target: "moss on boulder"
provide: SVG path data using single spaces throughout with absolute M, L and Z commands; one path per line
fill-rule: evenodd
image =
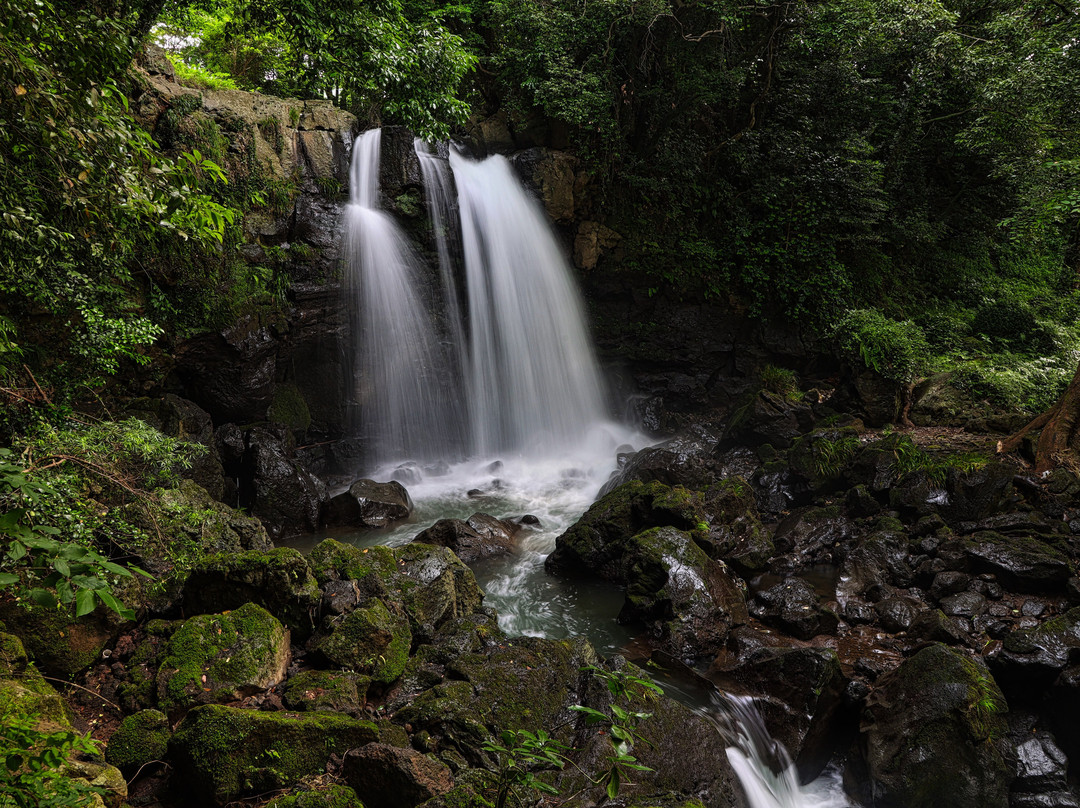
M 333 626 L 332 633 L 316 642 L 315 649 L 335 665 L 368 675 L 374 683 L 389 684 L 398 678 L 405 669 L 412 640 L 408 619 L 400 609 L 391 610 L 381 599 L 370 599 L 366 604 L 353 610 L 339 623 Z
M 223 804 L 245 794 L 260 793 L 271 788 L 287 788 L 294 785 L 303 777 L 322 773 L 331 754 L 341 755 L 349 749 L 378 740 L 378 731 L 373 723 L 331 713 L 258 712 L 217 705 L 204 705 L 190 711 L 169 742 L 171 758 L 176 765 L 178 780 L 195 799 Z
M 285 687 L 284 698 L 285 704 L 291 709 L 301 711 L 330 711 L 359 716 L 366 701 L 366 694 L 371 681 L 370 677 L 347 671 L 335 671 L 309 670 L 290 677 Z
M 253 603 L 247 603 L 234 611 L 218 615 L 201 615 L 188 619 L 169 639 L 164 659 L 157 677 L 158 700 L 161 707 L 170 711 L 207 703 L 230 701 L 265 689 L 283 680 L 290 657 L 288 630 L 266 610 Z
M 364 808 L 363 804 L 352 788 L 341 785 L 331 785 L 323 789 L 306 789 L 273 799 L 267 804 L 265 808 Z
M 171 732 L 167 716 L 160 711 L 151 709 L 140 711 L 125 718 L 109 740 L 105 755 L 108 762 L 129 774 L 151 761 L 164 759 L 167 753 L 168 742 Z
M 66 610 L 0 600 L 0 620 L 7 625 L 9 632 L 21 640 L 28 655 L 43 672 L 59 679 L 69 679 L 95 662 L 117 632 L 120 621 L 115 614 L 100 607 L 93 612 L 77 620 Z

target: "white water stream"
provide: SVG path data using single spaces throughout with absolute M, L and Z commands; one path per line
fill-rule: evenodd
M 554 637 L 585 635 L 604 655 L 620 651 L 632 638 L 615 620 L 624 596 L 616 587 L 557 579 L 544 574 L 543 563 L 559 536 L 587 509 L 616 468 L 616 452 L 647 446 L 648 438 L 608 417 L 601 375 L 585 325 L 584 308 L 570 271 L 539 204 L 527 194 L 504 157 L 474 161 L 450 149 L 449 162 L 417 143 L 440 264 L 439 281 L 428 277 L 394 220 L 379 208 L 378 189 L 380 131 L 374 130 L 359 137 L 354 148 L 345 251 L 357 357 L 355 399 L 371 457 L 364 474 L 378 480 L 403 479 L 416 506 L 412 519 L 388 531 L 341 537 L 355 544 L 403 544 L 440 518 L 467 518 L 476 511 L 507 519 L 531 513 L 540 523 L 525 533 L 516 556 L 476 566 L 477 576 L 507 633 Z M 728 758 L 746 792 L 749 808 L 840 808 L 848 804 L 835 778 L 825 777 L 801 787 L 786 752 L 768 736 L 753 704 L 721 696 L 707 712 L 729 745 Z

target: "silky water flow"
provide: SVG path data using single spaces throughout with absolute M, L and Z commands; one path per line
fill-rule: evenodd
M 510 561 L 479 565 L 476 574 L 508 633 L 552 637 L 586 635 L 602 653 L 614 653 L 631 638 L 615 621 L 623 596 L 615 587 L 554 579 L 543 572 L 543 562 L 559 535 L 587 509 L 616 468 L 616 453 L 644 447 L 647 438 L 609 417 L 602 378 L 587 329 L 583 302 L 542 208 L 521 184 L 508 161 L 500 156 L 475 161 L 451 146 L 432 147 L 415 141 L 439 268 L 438 277 L 426 271 L 411 244 L 379 203 L 380 129 L 358 137 L 352 160 L 345 240 L 346 281 L 356 358 L 352 402 L 360 417 L 359 431 L 370 452 L 366 475 L 404 480 L 417 508 L 411 522 L 386 532 L 355 537 L 356 543 L 403 544 L 439 518 L 466 518 L 478 510 L 504 518 L 530 513 L 539 519 Z M 728 758 L 745 791 L 749 808 L 838 808 L 849 805 L 834 774 L 801 786 L 786 750 L 769 736 L 753 702 L 717 693 L 704 711 L 728 744 Z

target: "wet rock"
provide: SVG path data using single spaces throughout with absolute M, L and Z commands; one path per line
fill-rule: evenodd
M 854 384 L 858 397 L 866 416 L 866 423 L 872 426 L 881 426 L 895 422 L 900 410 L 900 385 L 871 371 L 865 371 L 854 377 Z
M 1036 689 L 1050 684 L 1069 663 L 1074 654 L 1080 653 L 1080 608 L 1073 608 L 1065 614 L 1047 621 L 1033 629 L 1018 629 L 1005 637 L 1000 647 L 992 650 L 988 656 L 988 663 L 995 676 L 1009 692 L 1033 694 Z
M 1000 511 L 1013 494 L 1014 468 L 1001 463 L 990 463 L 980 468 L 965 472 L 953 467 L 948 470 L 946 488 L 948 492 L 948 504 L 941 507 L 941 514 L 951 523 L 979 520 Z
M 852 598 L 863 598 L 875 602 L 888 595 L 893 587 L 905 588 L 913 582 L 914 573 L 909 566 L 906 537 L 890 528 L 872 533 L 854 549 L 841 566 L 840 577 L 837 587 L 837 599 L 842 605 Z
M 467 565 L 483 559 L 511 554 L 516 546 L 515 537 L 519 525 L 481 513 L 472 515 L 467 521 L 452 519 L 442 519 L 426 530 L 416 536 L 412 541 L 446 547 L 452 550 Z
M 324 614 L 337 615 L 343 615 L 348 613 L 358 606 L 363 597 L 355 581 L 351 579 L 347 580 L 330 580 L 321 586 L 322 594 L 321 606 Z
M 184 794 L 205 804 L 225 804 L 241 796 L 292 786 L 305 776 L 323 774 L 331 754 L 343 755 L 346 751 L 377 740 L 379 732 L 373 723 L 330 713 L 291 714 L 280 712 L 262 712 L 217 705 L 206 705 L 190 710 L 169 741 L 170 758 L 177 770 L 172 780 Z
M 316 530 L 319 526 L 322 507 L 329 496 L 325 486 L 290 456 L 280 436 L 269 430 L 254 428 L 248 434 L 248 460 L 251 464 L 253 495 L 251 505 L 251 512 L 263 521 L 271 535 L 278 536 Z
M 762 572 L 776 549 L 760 520 L 753 490 L 748 483 L 738 478 L 729 478 L 709 487 L 705 492 L 704 506 L 708 525 L 708 532 L 703 545 L 710 556 L 722 560 L 746 578 Z
M 266 689 L 284 680 L 290 658 L 289 633 L 279 621 L 258 605 L 247 603 L 227 614 L 195 616 L 187 620 L 169 639 L 157 678 L 158 701 L 160 706 L 170 712 L 187 709 L 197 704 L 218 703 L 233 701 Z
M 217 555 L 200 562 L 191 572 L 183 586 L 183 604 L 187 615 L 216 614 L 238 608 L 249 602 L 260 605 L 291 629 L 299 637 L 304 638 L 312 631 L 313 619 L 321 599 L 321 592 L 303 555 L 292 548 L 277 548 L 267 553 L 253 551 L 242 553 Z
M 768 624 L 804 641 L 820 634 L 833 634 L 838 626 L 838 619 L 835 613 L 822 607 L 812 584 L 800 578 L 790 578 L 767 590 L 756 593 L 749 605 L 750 614 Z
M 958 808 L 977 805 L 989 808 L 1006 808 L 1013 773 L 1002 752 L 1007 729 L 1004 716 L 1008 709 L 1005 698 L 981 662 L 938 644 L 922 650 L 880 679 L 868 699 L 859 725 L 874 804 L 923 808 Z
M 812 508 L 792 514 L 778 525 L 774 535 L 774 541 L 777 551 L 794 555 L 798 558 L 793 564 L 797 568 L 815 563 L 831 562 L 833 558 L 833 547 L 850 539 L 853 534 L 853 524 L 838 505 L 819 508 Z
M 867 489 L 864 485 L 857 485 L 850 489 L 845 498 L 845 506 L 854 517 L 863 518 L 875 516 L 881 511 L 882 506 L 878 501 Z
M 668 486 L 682 486 L 692 489 L 704 489 L 717 480 L 717 475 L 711 455 L 707 452 L 679 452 L 663 447 L 649 447 L 628 456 L 625 465 L 601 489 L 600 495 L 603 496 L 629 481 L 650 482 L 660 482 Z
M 44 674 L 63 680 L 69 680 L 99 659 L 102 652 L 118 633 L 120 621 L 115 614 L 101 607 L 75 621 L 67 610 L 19 603 L 10 598 L 0 598 L 0 627 L 6 626 L 9 633 L 17 637 L 37 666 Z
M 974 571 L 993 573 L 1008 589 L 1020 592 L 1041 593 L 1062 591 L 1071 571 L 1068 560 L 1062 553 L 1043 542 L 1029 536 L 1007 536 L 989 531 L 973 534 L 964 544 L 964 550 Z
M 835 651 L 821 648 L 760 648 L 747 656 L 740 664 L 722 674 L 722 681 L 732 681 L 743 691 L 753 696 L 772 737 L 784 744 L 794 759 L 804 782 L 816 778 L 827 764 L 841 738 L 839 722 L 844 716 L 847 681 L 841 672 L 840 663 Z
M 921 601 L 905 597 L 890 597 L 878 602 L 874 607 L 881 626 L 885 631 L 893 633 L 907 631 L 918 614 L 927 608 Z
M 362 606 L 355 609 L 343 618 L 330 621 L 329 632 L 316 638 L 312 647 L 334 666 L 369 676 L 373 682 L 386 685 L 397 679 L 405 669 L 412 638 L 407 617 L 395 607 L 392 611 L 382 600 L 372 598 Z
M 956 646 L 965 645 L 970 646 L 974 644 L 969 635 L 952 619 L 940 610 L 927 609 L 920 612 L 912 621 L 908 629 L 909 638 L 926 642 L 936 642 Z
M 1068 782 L 1068 758 L 1057 744 L 1053 735 L 1044 729 L 1034 728 L 1022 733 L 1014 733 L 1015 777 L 1010 798 L 1010 808 L 1077 808 L 1080 804 L 1076 791 Z
M 263 525 L 259 520 L 214 500 L 207 491 L 193 481 L 184 480 L 176 488 L 156 490 L 163 515 L 158 526 L 174 540 L 187 540 L 202 553 L 240 552 L 253 550 L 265 552 L 273 549 L 273 543 Z
M 413 504 L 407 490 L 397 481 L 381 483 L 366 479 L 354 482 L 347 491 L 332 498 L 324 511 L 323 522 L 328 526 L 346 526 L 380 528 L 409 517 L 413 509 Z
M 936 600 L 965 591 L 971 582 L 971 576 L 965 573 L 954 571 L 944 571 L 935 575 L 928 594 Z
M 131 401 L 125 414 L 138 418 L 166 435 L 203 446 L 206 450 L 193 456 L 189 467 L 179 472 L 183 477 L 194 481 L 208 492 L 213 499 L 221 500 L 224 489 L 222 460 L 218 453 L 212 420 L 209 414 L 195 403 L 170 393 L 159 399 L 142 398 Z
M 445 764 L 411 749 L 403 749 L 380 743 L 371 743 L 357 749 L 352 749 L 344 757 L 342 776 L 365 804 L 383 806 L 387 808 L 413 808 L 421 803 L 450 791 L 454 784 L 453 774 Z
M 666 651 L 684 661 L 714 655 L 725 640 L 732 626 L 746 622 L 747 616 L 743 593 L 725 565 L 709 558 L 687 533 L 667 526 L 642 532 L 631 539 L 622 559 L 626 599 L 619 616 L 620 622 L 644 622 L 649 633 Z
M 266 808 L 365 808 L 353 789 L 346 786 L 333 784 L 327 785 L 319 784 L 314 788 L 307 785 L 303 785 L 286 795 L 275 798 L 266 804 Z
M 753 399 L 736 425 L 729 427 L 727 438 L 751 445 L 769 444 L 780 449 L 789 448 L 801 434 L 812 426 L 813 414 L 809 406 L 800 402 L 795 402 L 763 389 Z
M 820 494 L 837 488 L 847 465 L 862 444 L 858 429 L 853 426 L 840 429 L 833 428 L 815 430 L 797 439 L 788 453 L 788 461 L 794 470 L 806 480 L 813 491 Z
M 985 613 L 987 607 L 985 598 L 978 593 L 968 591 L 942 598 L 940 604 L 941 611 L 946 615 L 971 619 Z

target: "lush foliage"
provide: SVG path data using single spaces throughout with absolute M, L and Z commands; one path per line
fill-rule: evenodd
M 63 772 L 63 763 L 75 753 L 97 754 L 98 750 L 90 739 L 66 729 L 44 729 L 36 716 L 23 714 L 12 701 L 0 704 L 0 758 L 4 771 L 0 779 L 0 808 L 71 808 L 95 804 L 103 790 L 84 781 L 72 779 Z
M 858 369 L 868 369 L 887 379 L 901 384 L 913 381 L 924 367 L 927 353 L 925 338 L 921 329 L 911 321 L 897 322 L 886 317 L 876 310 L 848 310 L 837 322 L 834 329 L 834 335 L 839 355 Z
M 141 543 L 143 529 L 138 507 L 150 498 L 150 488 L 175 480 L 175 473 L 190 461 L 193 448 L 165 436 L 138 420 L 91 425 L 73 424 L 61 429 L 44 424 L 32 438 L 21 442 L 18 453 L 0 448 L 0 535 L 6 545 L 0 559 L 0 591 L 7 589 L 19 598 L 47 607 L 73 609 L 76 617 L 91 612 L 99 602 L 127 619 L 134 616 L 115 594 L 123 578 L 131 578 L 134 567 L 111 558 L 107 548 L 117 549 Z
M 205 3 L 197 2 L 171 5 L 158 39 L 186 63 L 214 76 L 226 76 L 240 88 L 259 90 L 283 96 L 328 97 L 370 122 L 403 123 L 429 139 L 446 138 L 451 124 L 465 121 L 469 107 L 458 95 L 459 87 L 477 60 L 460 37 L 446 28 L 445 18 L 465 9 L 448 9 L 420 2 L 393 0 L 372 4 L 338 0 L 316 3 L 306 1 Z
M 497 763 L 497 771 L 492 773 L 496 790 L 495 808 L 503 808 L 512 795 L 520 802 L 523 794 L 530 792 L 558 794 L 558 789 L 538 778 L 536 773 L 562 769 L 565 764 L 568 747 L 550 736 L 545 730 L 539 730 L 535 733 L 524 730 L 506 730 L 501 733 L 501 743 L 490 740 L 482 745 L 483 750 L 495 756 Z

